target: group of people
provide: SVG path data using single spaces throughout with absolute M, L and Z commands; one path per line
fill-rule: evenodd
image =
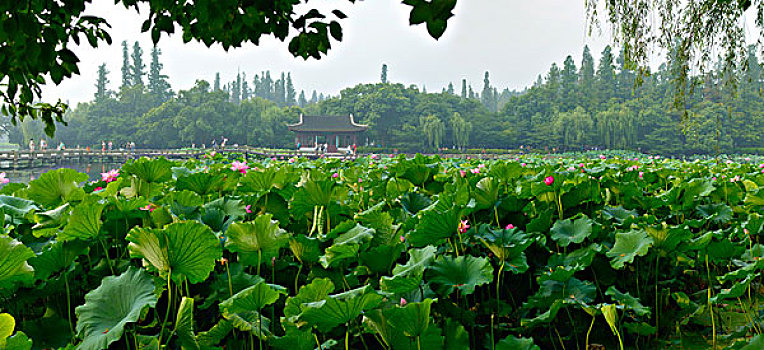
M 47 142 L 44 140 L 46 139 L 40 139 L 39 146 L 39 150 L 41 151 L 45 151 L 47 148 Z M 31 139 L 30 137 L 29 144 L 29 150 L 31 151 L 35 151 L 36 147 L 35 148 L 36 145 L 34 139 Z
M 224 149 L 228 140 L 228 139 L 223 136 L 220 137 L 220 142 L 218 143 L 217 139 L 213 139 L 211 142 L 211 145 L 213 149 L 219 149 L 217 148 Z
M 102 152 L 108 151 L 112 151 L 114 146 L 114 142 L 102 140 L 101 147 L 102 145 Z M 135 152 L 135 143 L 131 141 L 128 141 L 121 145 L 121 149 L 128 150 L 132 151 L 130 152 Z

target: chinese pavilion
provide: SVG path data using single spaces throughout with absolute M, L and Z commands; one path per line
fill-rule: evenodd
M 328 144 L 327 151 L 333 153 L 339 150 L 349 150 L 353 145 L 357 144 L 357 135 L 367 130 L 368 125 L 355 124 L 352 113 L 348 116 L 310 116 L 301 114 L 299 123 L 288 125 L 289 130 L 295 132 L 295 144 L 303 148 L 315 148 L 317 144 Z

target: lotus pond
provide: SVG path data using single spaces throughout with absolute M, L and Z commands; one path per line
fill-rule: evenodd
M 763 349 L 762 301 L 764 173 L 758 162 L 677 161 L 648 157 L 568 157 L 554 160 L 531 155 L 513 160 L 486 161 L 417 156 L 412 158 L 371 155 L 357 160 L 243 159 L 218 155 L 182 162 L 142 158 L 103 175 L 103 180 L 88 183 L 88 176 L 71 169 L 51 170 L 28 184 L 10 183 L 0 189 L 0 298 L 0 348 L 9 349 L 469 349 L 668 349 L 697 348 Z

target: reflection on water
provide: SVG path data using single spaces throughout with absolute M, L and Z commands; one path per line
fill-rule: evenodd
M 0 171 L 6 173 L 11 182 L 19 182 L 26 183 L 37 178 L 42 174 L 50 170 L 62 168 L 69 168 L 74 169 L 80 172 L 88 174 L 91 181 L 101 179 L 101 173 L 106 172 L 112 169 L 121 167 L 124 163 L 78 163 L 76 164 L 62 164 L 57 166 L 15 170 L 4 170 Z

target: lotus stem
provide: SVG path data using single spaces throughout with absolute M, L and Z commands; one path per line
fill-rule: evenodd
M 421 345 L 420 336 L 417 336 L 417 350 L 421 350 Z
M 233 296 L 232 284 L 232 280 L 231 278 L 229 264 L 227 260 L 225 260 L 226 272 L 227 272 L 228 282 L 229 292 L 230 296 Z
M 709 309 L 709 313 L 711 318 L 712 330 L 712 349 L 716 349 L 716 330 L 714 317 L 713 310 L 713 306 L 710 300 L 712 294 L 711 290 L 712 286 L 712 280 L 711 280 L 709 264 L 708 259 L 708 253 L 705 256 L 705 263 L 707 270 L 708 283 L 709 283 L 707 290 L 707 302 Z
M 303 264 L 301 263 L 296 274 L 294 283 L 295 287 L 294 292 L 295 290 L 295 295 L 297 294 L 298 290 L 298 282 L 301 271 L 303 267 Z
M 261 313 L 262 309 L 258 310 L 258 325 L 259 333 L 258 335 L 259 349 L 262 350 L 262 317 Z
M 167 285 L 168 299 L 165 318 L 164 319 L 160 328 L 160 331 L 158 341 L 159 346 L 161 347 L 161 342 L 165 326 L 169 317 L 171 306 L 172 308 L 172 303 L 171 280 L 171 270 L 170 268 L 169 273 L 167 279 Z
M 344 342 L 345 350 L 349 350 L 349 326 L 346 322 L 346 326 L 345 337 Z
M 494 216 L 496 221 L 497 227 L 501 228 L 501 227 L 498 216 L 497 211 L 497 209 L 494 205 Z
M 258 260 L 257 271 L 257 275 L 260 276 L 261 269 L 261 265 L 262 249 L 261 249 L 259 250 L 258 251 Z
M 490 331 L 491 347 L 492 350 L 495 350 L 495 346 L 494 329 L 494 316 L 492 313 L 490 321 L 491 323 Z
M 656 335 L 656 339 L 658 336 L 660 331 L 659 314 L 660 310 L 659 305 L 658 284 L 659 274 L 659 266 L 660 254 L 656 254 L 655 277 L 655 283 L 654 287 L 655 291 L 655 313 Z
M 596 318 L 596 314 L 592 316 L 592 320 L 588 329 L 586 336 L 585 345 L 585 349 L 588 350 L 589 350 L 589 340 L 590 334 L 593 328 L 594 323 Z
M 67 312 L 69 327 L 73 337 L 75 336 L 74 327 L 73 329 L 71 314 L 71 297 L 69 284 L 68 279 L 68 273 L 65 272 L 64 275 L 65 286 L 66 290 L 67 304 Z
M 496 301 L 497 311 L 496 309 L 497 315 L 500 311 L 500 291 L 501 277 L 505 264 L 505 260 L 502 260 L 497 276 L 496 295 Z
M 319 350 L 323 349 L 322 348 L 321 344 L 320 343 L 316 334 L 314 332 L 313 335 Z
M 106 257 L 107 263 L 111 272 L 113 275 L 115 274 L 112 263 L 109 256 L 109 252 L 103 240 L 99 238 L 98 240 L 103 248 L 105 257 Z

